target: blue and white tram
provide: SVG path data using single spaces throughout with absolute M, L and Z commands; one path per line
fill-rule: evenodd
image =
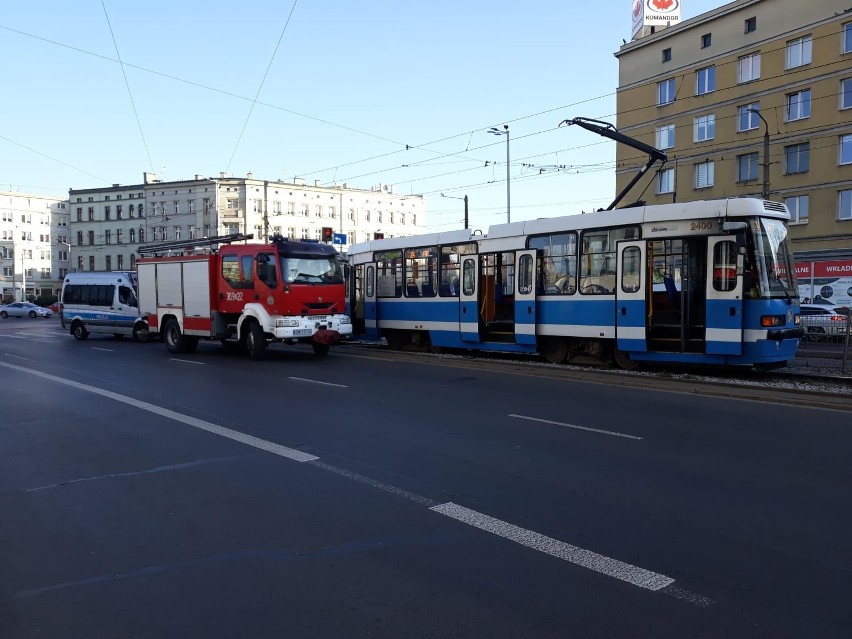
M 783 204 L 752 198 L 734 198 L 628 208 L 491 226 L 486 236 L 467 230 L 376 240 L 351 246 L 348 255 L 352 270 L 350 308 L 356 332 L 366 339 L 386 339 L 391 348 L 458 349 L 542 353 L 550 362 L 594 363 L 613 361 L 630 369 L 642 362 L 694 363 L 764 368 L 780 367 L 794 357 L 800 336 L 799 303 L 786 224 L 790 215 Z

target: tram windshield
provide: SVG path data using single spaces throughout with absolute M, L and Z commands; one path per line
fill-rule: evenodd
M 792 299 L 798 296 L 791 250 L 789 244 L 787 227 L 782 221 L 769 218 L 754 218 L 751 227 L 754 250 L 754 267 L 749 274 L 751 282 L 747 287 L 756 292 L 759 298 L 781 298 Z
M 288 256 L 281 256 L 281 268 L 286 284 L 339 284 L 344 282 L 341 264 L 336 256 L 317 255 L 300 257 Z

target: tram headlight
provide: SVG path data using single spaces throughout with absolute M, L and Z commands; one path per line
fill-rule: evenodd
M 773 327 L 784 326 L 786 322 L 786 319 L 784 315 L 769 315 L 761 317 L 761 326 L 768 328 Z

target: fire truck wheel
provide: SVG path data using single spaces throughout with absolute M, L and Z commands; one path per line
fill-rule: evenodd
M 314 342 L 313 341 L 312 346 L 315 355 L 320 356 L 325 356 L 329 353 L 330 347 L 328 344 L 322 344 Z
M 163 327 L 163 337 L 167 350 L 172 353 L 177 354 L 184 352 L 184 337 L 180 330 L 177 320 L 173 319 L 168 319 Z
M 246 344 L 250 357 L 254 360 L 259 360 L 263 359 L 265 350 L 267 345 L 263 331 L 257 321 L 251 321 L 248 332 L 246 336 Z

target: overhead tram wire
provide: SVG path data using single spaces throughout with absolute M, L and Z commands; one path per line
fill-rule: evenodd
M 154 171 L 153 164 L 143 130 L 132 92 L 121 57 L 105 4 L 104 0 L 101 0 L 102 6 L 118 60 L 131 103 L 133 112 L 135 117 L 148 161 L 152 172 Z
M 253 111 L 259 96 L 269 72 L 293 14 L 299 0 L 294 0 L 293 4 L 272 54 L 264 74 L 254 98 L 251 103 L 251 106 L 244 122 L 228 163 L 226 167 L 226 172 L 230 172 L 230 167 Z
M 97 176 L 65 162 L 11 139 L 4 136 L 0 135 L 0 139 L 4 140 L 10 143 L 20 147 L 40 156 L 88 176 L 104 182 L 108 184 L 112 182 L 111 181 L 101 177 Z

